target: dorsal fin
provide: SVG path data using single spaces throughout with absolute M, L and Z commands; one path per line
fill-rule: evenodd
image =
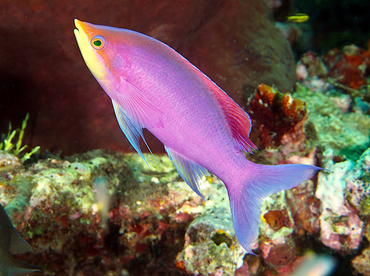
M 252 149 L 258 149 L 256 145 L 249 139 L 249 135 L 252 127 L 252 123 L 250 118 L 248 114 L 230 97 L 222 90 L 218 86 L 211 88 L 215 96 L 221 106 L 226 118 L 232 132 L 232 135 L 235 140 L 240 146 L 242 150 L 252 153 Z

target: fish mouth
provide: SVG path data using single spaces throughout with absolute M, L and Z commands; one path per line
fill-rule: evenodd
M 80 37 L 80 30 L 78 29 L 81 29 L 81 25 L 80 22 L 82 22 L 77 19 L 74 19 L 75 26 L 76 28 L 74 29 L 74 33 L 77 40 L 78 41 Z
M 104 61 L 101 56 L 98 55 L 93 47 L 91 47 L 91 39 L 90 37 L 94 35 L 92 24 L 78 20 L 79 19 L 74 19 L 74 23 L 76 28 L 74 30 L 74 34 L 76 38 L 77 44 L 79 48 L 83 58 L 86 64 L 90 70 L 97 79 L 104 79 L 106 74 L 105 72 L 107 69 L 105 68 Z

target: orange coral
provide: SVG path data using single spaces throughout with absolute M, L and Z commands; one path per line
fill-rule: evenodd
M 288 227 L 292 227 L 286 210 L 271 210 L 264 214 L 264 218 L 271 228 L 276 231 L 283 227 L 284 226 Z
M 258 147 L 263 148 L 269 146 L 278 146 L 281 144 L 283 136 L 286 134 L 300 131 L 295 127 L 299 125 L 302 129 L 304 124 L 298 124 L 304 121 L 306 113 L 306 107 L 305 102 L 295 98 L 289 93 L 282 94 L 273 87 L 262 84 L 258 86 L 258 87 L 249 104 L 249 111 L 255 127 L 258 131 L 258 135 L 262 144 Z

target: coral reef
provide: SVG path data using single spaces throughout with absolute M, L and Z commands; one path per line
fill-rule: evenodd
M 296 188 L 284 193 L 274 195 L 265 200 L 261 213 L 262 218 L 258 246 L 260 253 L 260 259 L 249 255 L 244 258 L 244 263 L 236 272 L 241 271 L 255 275 L 262 272 L 266 275 L 277 273 L 281 275 L 290 275 L 297 269 L 305 252 L 313 250 L 328 253 L 327 248 L 352 260 L 352 267 L 362 274 L 368 271 L 368 249 L 359 250 L 363 244 L 368 222 L 369 207 L 368 192 L 369 153 L 370 119 L 369 115 L 361 111 L 351 112 L 351 98 L 332 85 L 330 92 L 320 93 L 298 84 L 293 98 L 305 102 L 306 111 L 305 118 L 304 135 L 303 141 L 312 148 L 319 144 L 322 166 L 330 171 L 321 173 L 317 181 L 307 181 Z M 291 151 L 287 150 L 286 144 L 282 143 L 277 149 L 268 148 L 257 154 L 257 160 L 262 157 L 265 162 L 274 164 L 283 162 L 316 163 L 314 151 L 304 157 L 305 150 Z M 265 93 L 264 99 L 259 95 L 259 99 L 252 98 L 252 102 L 265 112 L 258 116 L 251 114 L 257 128 L 259 119 L 266 114 L 277 114 L 269 107 L 273 104 L 274 94 L 272 88 Z M 308 55 L 317 60 L 318 66 L 311 70 L 313 78 L 319 76 L 325 81 L 325 72 L 323 63 L 315 55 Z M 343 270 L 349 271 L 350 265 L 347 261 L 336 265 L 336 271 Z
M 365 276 L 366 276 L 370 275 L 370 247 L 367 247 L 357 256 L 352 260 L 352 264 L 355 270 L 359 273 Z M 366 239 L 369 241 L 370 239 L 370 231 L 369 233 L 370 228 L 370 224 L 368 223 L 364 230 Z
M 331 171 L 321 173 L 317 179 L 306 181 L 296 188 L 267 197 L 261 209 L 260 235 L 255 247 L 256 256 L 246 254 L 237 242 L 233 228 L 226 191 L 221 181 L 211 175 L 201 181 L 200 188 L 206 199 L 204 203 L 179 177 L 166 156 L 146 157 L 150 169 L 137 154 L 108 154 L 101 151 L 90 152 L 61 160 L 54 157 L 24 166 L 15 155 L 7 153 L 0 154 L 0 199 L 19 233 L 35 248 L 34 252 L 19 257 L 24 261 L 42 266 L 47 275 L 114 275 L 119 271 L 123 275 L 239 275 L 243 271 L 253 276 L 257 273 L 287 275 L 293 273 L 304 260 L 305 252 L 314 250 L 323 251 L 330 249 L 345 255 L 352 254 L 354 269 L 366 275 L 368 259 L 368 249 L 364 248 L 362 252 L 358 251 L 367 232 L 370 209 L 368 184 L 370 163 L 370 148 L 355 160 L 339 160 L 328 144 L 324 153 L 323 166 Z M 111 200 L 105 228 L 97 197 L 96 179 L 106 179 Z M 315 164 L 315 155 L 305 156 L 307 163 Z
M 234 275 L 243 264 L 244 251 L 238 243 L 233 229 L 226 189 L 219 179 L 210 176 L 202 180 L 200 188 L 207 201 L 202 204 L 201 198 L 191 191 L 183 181 L 178 181 L 179 177 L 166 156 L 156 156 L 155 163 L 150 156 L 146 156 L 150 169 L 137 154 L 122 155 L 118 154 L 110 155 L 99 150 L 61 160 L 57 158 L 44 159 L 25 168 L 15 155 L 3 154 L 0 164 L 4 164 L 0 171 L 0 201 L 5 207 L 17 229 L 35 249 L 33 253 L 19 257 L 24 261 L 39 265 L 44 268 L 46 275 L 92 275 L 106 275 L 122 271 L 123 275 Z M 291 207 L 303 210 L 302 206 L 314 204 L 301 199 L 312 196 L 303 186 L 294 200 L 282 193 L 267 199 L 261 211 L 263 218 L 260 237 L 255 249 L 261 251 L 262 263 L 278 267 L 277 271 L 291 271 L 300 257 L 296 247 L 294 224 L 303 225 L 312 220 Z M 95 194 L 97 193 L 95 182 L 102 177 L 107 180 L 109 197 L 111 197 L 106 229 L 102 221 L 102 217 Z M 266 265 L 260 264 L 258 270 L 267 269 Z M 251 261 L 256 256 L 248 256 L 247 260 Z M 314 187 L 310 180 L 307 187 Z M 305 230 L 299 232 L 302 236 Z M 145 265 L 146 269 L 139 268 Z
M 341 84 L 331 80 L 327 65 L 315 53 L 306 53 L 297 65 L 297 71 L 303 85 L 298 84 L 293 98 L 305 102 L 304 137 L 305 145 L 311 148 L 319 147 L 320 164 L 329 171 L 320 173 L 317 180 L 307 181 L 296 188 L 281 194 L 276 194 L 265 200 L 261 211 L 262 217 L 258 247 L 260 258 L 245 256 L 243 266 L 237 270 L 247 274 L 255 275 L 259 273 L 269 274 L 291 275 L 303 261 L 303 256 L 307 251 L 326 252 L 326 254 L 340 254 L 341 261 L 336 264 L 335 271 L 350 274 L 354 271 L 369 275 L 369 252 L 367 243 L 369 224 L 369 189 L 370 119 L 366 105 L 366 89 L 352 88 L 349 83 Z M 282 143 L 275 149 L 268 148 L 257 154 L 257 160 L 262 157 L 265 162 L 274 164 L 284 162 L 315 163 L 315 150 L 305 155 L 304 146 L 295 151 L 288 151 L 286 144 Z M 271 108 L 275 95 L 269 89 L 261 96 L 259 90 L 251 100 L 252 108 L 258 107 L 265 112 L 257 116 L 251 112 L 254 123 L 261 131 L 258 120 L 263 116 L 276 115 L 277 111 Z M 367 54 L 364 55 L 362 66 L 367 67 Z M 366 80 L 366 74 L 361 76 Z M 345 70 L 339 74 L 346 74 Z
M 214 212 L 207 214 L 203 213 L 190 224 L 185 236 L 185 244 L 183 249 L 178 255 L 176 261 L 177 267 L 189 273 L 199 275 L 234 275 L 235 271 L 242 263 L 245 252 L 237 242 L 233 228 L 229 209 L 215 208 Z M 231 231 L 232 235 L 229 234 Z
M 295 78 L 292 52 L 279 29 L 298 51 L 310 46 L 319 44 L 317 38 L 327 34 L 326 26 L 285 23 L 294 3 L 285 0 L 197 1 L 147 1 L 143 3 L 125 0 L 73 2 L 3 0 L 0 4 L 0 33 L 6 38 L 0 45 L 2 56 L 0 66 L 0 94 L 3 101 L 2 110 L 0 153 L 0 200 L 17 231 L 36 250 L 17 256 L 19 260 L 41 266 L 46 276 L 123 275 L 165 275 L 174 276 L 197 275 L 309 275 L 316 266 L 331 270 L 333 275 L 370 275 L 370 92 L 369 88 L 370 50 L 364 43 L 346 46 L 331 37 L 325 38 L 326 47 L 302 54 L 296 67 L 298 83 L 293 90 Z M 116 151 L 132 151 L 117 125 L 110 103 L 84 65 L 73 36 L 73 17 L 95 23 L 127 28 L 148 34 L 167 43 L 191 61 L 233 97 L 242 107 L 246 106 L 253 122 L 251 137 L 260 150 L 247 158 L 259 163 L 270 164 L 300 163 L 318 165 L 324 168 L 317 177 L 302 183 L 297 187 L 265 198 L 262 206 L 259 236 L 253 248 L 254 255 L 246 254 L 237 241 L 232 223 L 226 189 L 220 180 L 211 175 L 200 180 L 200 189 L 206 200 L 202 200 L 181 179 L 167 156 L 144 154 L 150 167 L 136 154 L 123 154 Z M 348 22 L 348 18 L 337 17 L 342 2 L 317 1 L 304 4 L 314 8 L 318 3 L 324 7 L 308 14 L 312 22 L 325 22 L 324 13 L 329 20 Z M 73 156 L 61 158 L 50 153 L 39 155 L 37 144 L 54 153 L 60 150 Z M 150 135 L 147 139 L 155 153 L 164 152 L 161 144 Z M 22 122 L 20 129 L 7 128 L 8 121 Z M 269 9 L 280 23 L 277 29 L 269 19 Z M 306 35 L 320 26 L 322 33 L 313 33 L 313 40 Z M 98 150 L 77 154 L 95 148 L 111 149 L 116 152 Z M 369 38 L 354 32 L 362 43 Z M 357 7 L 361 5 L 347 1 L 346 7 Z M 27 153 L 22 143 L 35 147 Z M 24 116 L 31 106 L 33 111 L 23 120 Z M 361 7 L 368 7 L 369 3 L 362 1 Z M 331 49 L 333 41 L 338 48 Z
M 265 263 L 276 268 L 277 272 L 282 273 L 281 268 L 287 271 L 287 266 L 292 264 L 296 257 L 296 245 L 293 237 L 294 221 L 286 200 L 285 194 L 284 192 L 272 196 L 265 200 L 261 210 L 261 214 L 264 218 L 260 224 L 260 228 L 261 230 L 259 240 L 259 248 Z

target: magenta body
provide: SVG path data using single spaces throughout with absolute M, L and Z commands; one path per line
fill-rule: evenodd
M 314 166 L 293 164 L 272 166 L 255 164 L 247 160 L 243 152 L 250 152 L 257 147 L 248 139 L 252 125 L 249 117 L 226 93 L 199 70 L 174 50 L 163 43 L 148 36 L 129 30 L 91 24 L 76 20 L 76 37 L 85 60 L 92 73 L 112 100 L 118 121 L 122 130 L 133 146 L 144 159 L 139 144 L 140 137 L 144 138 L 141 129 L 146 128 L 163 143 L 178 172 L 194 191 L 201 196 L 198 183 L 199 178 L 207 169 L 223 181 L 228 191 L 232 216 L 237 237 L 241 244 L 248 253 L 252 253 L 253 242 L 257 239 L 260 216 L 260 208 L 265 197 L 277 192 L 294 187 L 318 172 L 320 168 Z M 103 46 L 96 50 L 88 49 L 88 43 L 100 38 Z M 86 41 L 82 41 L 80 32 L 86 35 Z

